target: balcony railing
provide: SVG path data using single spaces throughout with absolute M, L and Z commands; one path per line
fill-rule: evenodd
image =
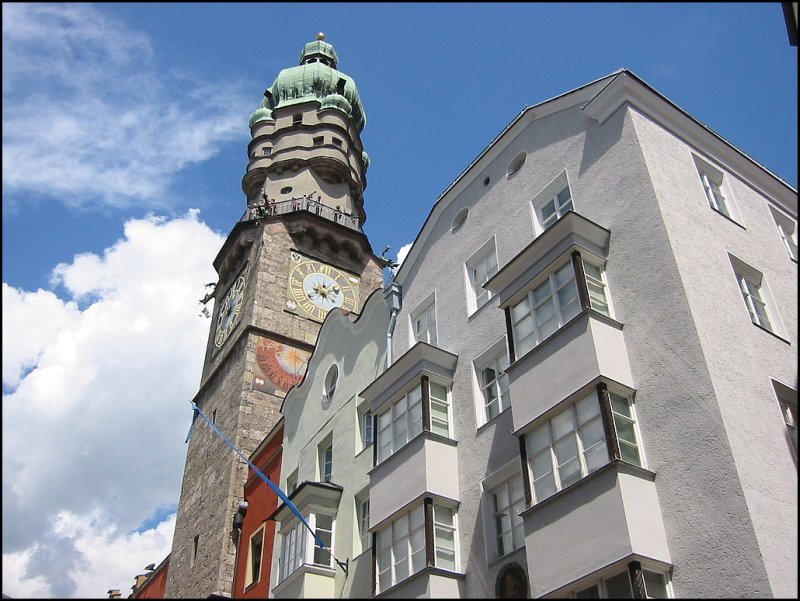
M 265 201 L 246 209 L 240 220 L 245 221 L 267 218 L 274 216 L 303 211 L 311 213 L 357 231 L 362 231 L 357 217 L 333 208 L 311 199 L 309 195 L 281 202 Z

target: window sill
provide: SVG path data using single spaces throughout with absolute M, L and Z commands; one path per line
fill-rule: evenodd
M 488 429 L 488 426 L 495 424 L 502 416 L 508 413 L 511 406 L 510 402 L 508 403 L 510 404 L 495 416 L 489 420 L 478 426 L 476 430 L 476 434 L 479 434 Z
M 336 574 L 336 569 L 313 564 L 303 564 L 290 574 L 270 591 L 275 595 L 279 594 L 292 583 L 305 574 L 314 574 L 327 577 L 334 578 Z
M 413 581 L 429 575 L 439 575 L 459 579 L 464 579 L 466 574 L 432 566 L 426 566 L 403 580 L 394 584 L 388 588 L 375 594 L 372 598 L 383 598 L 391 593 L 396 591 Z
M 760 325 L 760 324 L 756 323 L 751 321 L 754 326 L 791 346 L 791 342 L 788 339 L 781 335 Z
M 520 512 L 520 516 L 524 518 L 534 513 L 540 508 L 550 504 L 578 489 L 584 484 L 596 478 L 601 474 L 613 469 L 631 474 L 647 480 L 654 481 L 656 476 L 655 472 L 649 470 L 629 463 L 622 460 L 613 460 L 568 486 L 539 502 Z
M 597 311 L 591 308 L 581 309 L 581 311 L 551 334 L 521 356 L 516 358 L 506 369 L 507 374 L 528 357 L 545 347 L 549 343 L 567 330 L 569 326 L 585 316 L 591 317 L 621 330 L 624 328 L 623 324 L 615 319 Z
M 408 448 L 409 450 L 413 445 L 417 446 L 423 443 L 417 441 L 428 440 L 439 442 L 451 446 L 457 446 L 457 441 L 455 440 L 430 431 L 423 431 L 415 436 L 399 449 L 378 463 L 371 469 L 366 472 L 370 475 L 382 468 L 391 464 L 396 457 L 405 455 Z
M 486 307 L 490 305 L 492 300 L 495 299 L 495 295 L 492 295 L 484 304 L 468 313 L 468 321 L 471 321 L 475 315 L 476 315 L 480 312 Z
M 746 227 L 731 217 L 727 215 L 715 208 L 709 204 L 709 207 L 716 213 L 722 216 L 722 217 L 736 225 L 742 229 L 746 231 Z
M 510 561 L 512 557 L 521 553 L 519 552 L 525 553 L 526 548 L 524 542 L 521 546 L 505 554 L 487 561 L 487 567 L 490 568 L 498 564 L 503 563 Z

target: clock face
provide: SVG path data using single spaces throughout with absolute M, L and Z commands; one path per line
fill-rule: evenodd
M 239 321 L 244 297 L 245 283 L 244 277 L 240 276 L 235 281 L 226 294 L 220 306 L 217 318 L 217 324 L 214 341 L 217 348 L 221 348 L 224 344 Z
M 304 256 L 296 252 L 291 252 L 287 293 L 286 308 L 292 312 L 321 322 L 332 308 L 339 307 L 347 311 L 358 311 L 360 279 L 355 275 L 319 261 Z

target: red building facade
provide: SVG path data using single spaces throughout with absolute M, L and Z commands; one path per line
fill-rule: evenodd
M 234 598 L 265 598 L 269 597 L 273 543 L 275 535 L 276 522 L 266 520 L 275 510 L 279 503 L 278 495 L 250 468 L 244 490 L 244 497 L 247 504 L 246 509 L 240 508 L 237 518 L 238 536 L 234 583 Z M 250 457 L 251 462 L 274 483 L 279 484 L 282 453 L 283 429 L 283 417 Z

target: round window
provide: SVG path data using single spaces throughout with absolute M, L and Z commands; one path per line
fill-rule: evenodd
M 322 402 L 323 408 L 327 408 L 330 404 L 334 395 L 338 380 L 338 368 L 336 364 L 332 364 L 326 375 L 324 383 L 324 392 Z
M 451 226 L 451 231 L 454 232 L 460 228 L 463 224 L 467 218 L 469 211 L 466 207 L 459 211 L 453 219 Z
M 280 192 L 282 194 L 286 194 L 291 193 L 293 189 L 291 186 L 287 186 L 287 187 L 282 188 Z
M 526 151 L 522 151 L 517 155 L 514 158 L 509 164 L 507 168 L 507 176 L 510 176 L 517 172 L 523 165 L 527 157 Z

